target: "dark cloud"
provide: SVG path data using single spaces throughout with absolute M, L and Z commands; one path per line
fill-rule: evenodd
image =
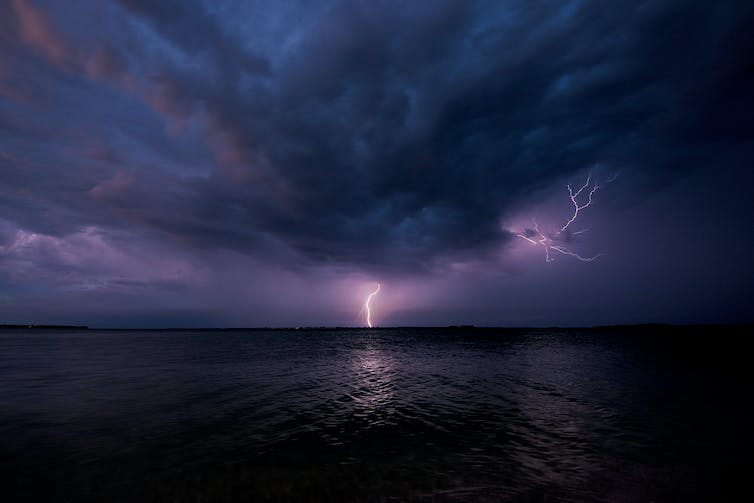
M 130 0 L 58 3 L 15 0 L 0 6 L 0 209 L 6 225 L 58 239 L 91 228 L 172 243 L 185 251 L 230 250 L 295 269 L 326 266 L 395 273 L 438 272 L 449 265 L 496 257 L 514 238 L 501 224 L 521 211 L 521 203 L 556 182 L 600 164 L 606 170 L 629 170 L 640 189 L 632 204 L 717 161 L 741 165 L 751 159 L 754 67 L 754 5 L 750 2 L 634 1 L 505 1 L 367 2 L 357 1 L 238 3 Z
M 242 48 L 242 42 L 223 30 L 223 19 L 199 0 L 154 2 L 143 0 L 117 0 L 117 2 L 136 15 L 145 19 L 166 39 L 179 48 L 189 57 L 204 57 L 217 65 L 221 71 L 235 73 L 236 69 L 245 70 L 254 73 L 265 73 L 269 71 L 269 64 L 264 56 L 258 55 Z

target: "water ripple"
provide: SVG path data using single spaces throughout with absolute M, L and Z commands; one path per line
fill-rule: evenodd
M 656 359 L 657 353 L 615 336 L 538 332 L 469 335 L 462 332 L 397 330 L 391 331 L 203 333 L 97 332 L 62 334 L 0 334 L 0 466 L 4 488 L 20 499 L 48 498 L 82 500 L 280 500 L 449 501 L 612 501 L 702 499 L 713 492 L 724 473 L 710 470 L 705 457 L 724 455 L 734 466 L 740 451 L 728 446 L 743 433 L 750 415 L 734 419 L 699 412 L 713 407 L 732 407 L 708 384 L 706 375 Z

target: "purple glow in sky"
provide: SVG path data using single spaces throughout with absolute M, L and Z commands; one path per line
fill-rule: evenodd
M 754 7 L 751 2 L 706 3 L 666 0 L 642 4 L 620 0 L 606 11 L 602 2 L 437 1 L 429 3 L 329 1 L 246 2 L 191 0 L 175 3 L 138 0 L 12 0 L 0 3 L 0 323 L 78 323 L 96 326 L 161 326 L 364 325 L 364 300 L 380 281 L 379 325 L 571 325 L 612 323 L 753 321 L 751 238 L 745 231 L 753 223 L 754 100 L 751 93 Z
M 549 232 L 541 230 L 535 218 L 532 219 L 532 227 L 524 229 L 524 231 L 515 235 L 534 245 L 543 247 L 545 254 L 545 261 L 549 263 L 555 260 L 550 251 L 569 256 L 583 262 L 592 262 L 604 254 L 600 253 L 588 256 L 583 256 L 566 247 L 565 243 L 571 242 L 575 237 L 588 232 L 590 228 L 581 228 L 577 230 L 569 230 L 570 226 L 576 222 L 580 212 L 592 205 L 594 195 L 600 187 L 596 182 L 592 182 L 592 175 L 590 172 L 585 182 L 579 189 L 574 191 L 569 183 L 566 187 L 573 206 L 573 213 L 559 230 Z M 612 175 L 606 183 L 610 183 L 615 180 L 616 175 Z

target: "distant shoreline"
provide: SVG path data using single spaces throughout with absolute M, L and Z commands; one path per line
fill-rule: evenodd
M 100 328 L 83 325 L 20 324 L 0 324 L 0 330 L 70 330 L 123 331 L 202 331 L 225 332 L 248 331 L 361 331 L 406 330 L 439 330 L 484 331 L 498 330 L 508 331 L 545 330 L 578 331 L 608 330 L 621 331 L 640 329 L 644 330 L 649 329 L 659 330 L 664 329 L 696 329 L 716 327 L 737 328 L 752 327 L 753 323 L 714 323 L 692 324 L 650 323 L 638 323 L 636 324 L 625 324 L 582 326 L 485 326 L 463 325 L 425 326 L 384 326 L 378 327 L 342 326 L 312 326 L 290 327 L 139 327 L 135 328 L 121 327 Z
M 0 330 L 7 329 L 52 329 L 83 330 L 89 330 L 89 327 L 85 325 L 57 325 L 35 324 L 0 324 Z

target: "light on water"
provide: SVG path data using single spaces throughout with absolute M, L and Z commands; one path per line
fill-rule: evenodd
M 648 339 L 639 333 L 438 329 L 373 330 L 136 332 L 0 333 L 0 477 L 9 499 L 163 501 L 167 500 L 348 501 L 402 500 L 651 501 L 708 499 L 741 473 L 748 455 L 750 414 L 734 413 L 743 393 L 740 377 L 718 367 L 699 336 L 690 339 L 675 333 Z

